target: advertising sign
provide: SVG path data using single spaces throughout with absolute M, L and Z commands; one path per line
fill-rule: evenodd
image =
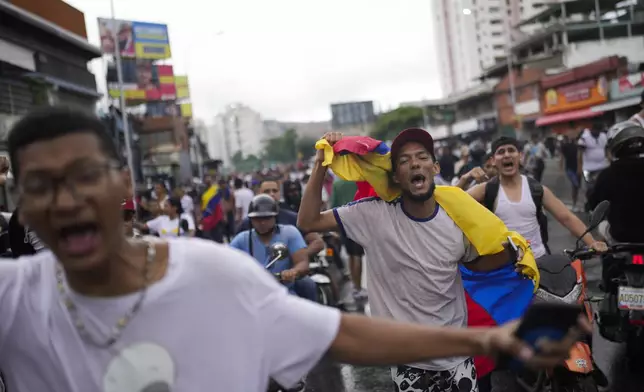
M 569 111 L 586 108 L 595 105 L 606 102 L 608 98 L 608 83 L 604 76 L 599 78 L 571 84 L 556 88 L 549 89 L 545 92 L 544 99 L 544 113 L 547 114 Z
M 137 103 L 149 101 L 155 101 L 176 100 L 176 90 L 172 66 L 168 65 L 158 65 L 149 60 L 122 59 L 122 65 L 123 83 L 126 101 L 138 101 Z M 109 93 L 112 98 L 119 98 L 118 81 L 115 62 L 108 65 L 107 78 Z
M 612 81 L 611 86 L 611 100 L 617 100 L 639 96 L 644 90 L 644 72 L 637 72 Z
M 175 76 L 175 84 L 177 92 L 177 99 L 185 99 L 190 97 L 190 94 L 188 81 L 188 77 L 184 75 L 180 76 L 179 75 Z
M 158 102 L 151 102 L 146 104 L 146 116 L 151 117 L 163 117 L 170 116 L 168 117 L 180 116 L 186 118 L 192 118 L 192 105 L 189 103 L 176 104 L 174 101 L 168 102 L 160 101 Z
M 332 120 L 332 125 L 333 129 L 336 129 L 358 125 L 369 124 L 374 123 L 376 119 L 374 111 L 373 101 L 368 101 L 364 102 L 355 102 L 335 104 L 331 104 Z
M 160 24 L 99 18 L 98 20 L 101 45 L 102 52 L 106 54 L 114 54 L 117 46 L 120 50 L 121 56 L 126 58 L 153 59 L 166 59 L 171 57 L 169 38 L 167 25 Z M 116 40 L 113 36 L 116 31 Z

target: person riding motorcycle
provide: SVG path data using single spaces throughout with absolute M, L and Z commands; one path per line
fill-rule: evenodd
M 593 209 L 603 200 L 609 201 L 611 206 L 607 219 L 599 226 L 600 234 L 610 242 L 644 242 L 644 233 L 641 229 L 641 223 L 644 219 L 644 205 L 641 201 L 638 185 L 644 177 L 644 128 L 637 123 L 631 120 L 616 124 L 608 131 L 607 154 L 610 160 L 610 166 L 600 173 L 596 181 L 595 187 L 588 200 L 589 206 Z
M 317 298 L 316 284 L 307 275 L 309 269 L 308 265 L 309 261 L 305 241 L 297 228 L 291 225 L 284 225 L 276 223 L 276 218 L 278 214 L 278 204 L 273 198 L 265 194 L 255 195 L 251 202 L 248 215 L 252 228 L 237 234 L 230 243 L 231 246 L 251 255 L 261 264 L 266 266 L 270 261 L 270 254 L 267 250 L 272 244 L 283 243 L 289 248 L 289 257 L 283 260 L 277 261 L 270 270 L 271 273 L 278 273 L 282 281 L 291 293 L 315 302 Z
M 601 201 L 606 200 L 610 202 L 610 208 L 607 220 L 601 223 L 598 230 L 608 243 L 615 242 L 644 243 L 644 233 L 641 229 L 641 223 L 644 219 L 644 204 L 642 203 L 639 185 L 644 177 L 644 128 L 634 121 L 627 121 L 616 124 L 608 131 L 607 154 L 610 160 L 610 166 L 598 175 L 593 192 L 589 194 L 588 205 L 593 210 Z M 608 288 L 617 268 L 610 258 L 606 258 L 601 260 L 603 265 L 602 271 L 604 286 Z

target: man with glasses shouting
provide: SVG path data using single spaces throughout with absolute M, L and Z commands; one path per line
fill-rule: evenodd
M 151 241 L 126 237 L 121 207 L 123 199 L 132 195 L 129 173 L 119 163 L 120 155 L 100 119 L 76 110 L 53 107 L 31 113 L 14 125 L 8 137 L 9 151 L 21 200 L 20 220 L 34 229 L 51 251 L 21 258 L 17 263 L 0 263 L 0 363 L 9 391 L 142 391 L 146 390 L 264 392 L 270 378 L 289 388 L 309 371 L 325 353 L 342 362 L 369 365 L 415 362 L 436 357 L 508 354 L 522 359 L 528 366 L 552 366 L 561 361 L 580 334 L 574 327 L 561 342 L 542 342 L 538 354 L 514 336 L 516 324 L 495 328 L 464 329 L 427 327 L 346 314 L 287 294 L 286 290 L 250 256 L 226 246 L 195 238 L 175 237 Z M 580 322 L 580 327 L 588 330 L 590 325 Z

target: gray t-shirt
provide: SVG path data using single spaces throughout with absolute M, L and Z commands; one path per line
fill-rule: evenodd
M 464 291 L 458 264 L 472 260 L 477 257 L 476 251 L 469 243 L 460 229 L 441 207 L 437 207 L 436 212 L 428 219 L 418 220 L 406 214 L 400 200 L 389 203 L 377 198 L 369 198 L 335 209 L 334 216 L 348 237 L 363 246 L 369 263 L 367 277 L 372 315 L 402 321 L 434 326 L 466 327 L 467 323 L 467 310 Z M 414 367 L 431 370 L 451 370 L 467 358 L 459 357 L 409 364 Z

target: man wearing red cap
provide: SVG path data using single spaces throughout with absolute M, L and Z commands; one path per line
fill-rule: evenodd
M 401 197 L 389 203 L 378 198 L 367 198 L 351 204 L 320 213 L 319 208 L 322 185 L 326 172 L 323 152 L 319 150 L 309 183 L 303 197 L 298 217 L 298 224 L 303 230 L 321 232 L 338 230 L 364 247 L 369 259 L 368 285 L 370 290 L 371 314 L 375 316 L 436 326 L 463 327 L 467 325 L 467 309 L 464 288 L 459 271 L 459 262 L 476 271 L 490 271 L 506 265 L 512 257 L 507 250 L 495 255 L 480 257 L 457 225 L 437 203 L 434 197 L 434 177 L 440 170 L 434 155 L 433 141 L 429 133 L 421 129 L 409 129 L 400 133 L 391 145 L 392 182 L 403 191 Z M 473 358 L 455 357 L 392 367 L 392 378 L 398 390 L 410 390 L 422 392 L 474 392 L 478 390 Z M 341 133 L 327 133 L 324 138 L 332 146 L 343 137 Z

